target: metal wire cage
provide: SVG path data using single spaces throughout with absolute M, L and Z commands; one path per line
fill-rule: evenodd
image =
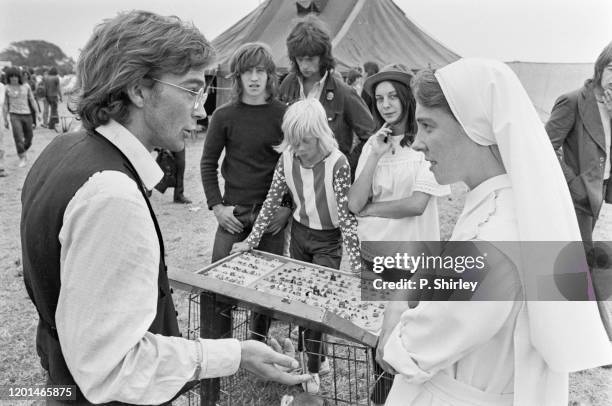
M 334 405 L 371 405 L 384 403 L 387 394 L 392 382 L 392 377 L 383 373 L 375 364 L 373 351 L 370 347 L 338 338 L 323 335 L 323 339 L 316 342 L 318 348 L 324 349 L 319 355 L 327 358 L 331 372 L 321 377 L 319 396 Z M 295 395 L 303 391 L 301 387 L 289 387 L 259 380 L 247 372 L 240 370 L 237 374 L 217 380 L 206 380 L 182 396 L 175 404 L 192 406 L 207 405 L 231 406 L 246 405 L 279 405 L 284 394 Z M 242 340 L 252 338 L 258 334 L 248 329 L 252 311 L 235 305 L 224 305 L 220 312 L 223 317 L 230 319 L 230 330 L 221 337 L 233 337 Z M 201 336 L 201 310 L 199 294 L 191 294 L 189 298 L 188 310 L 187 335 L 191 340 Z M 289 337 L 296 348 L 298 348 L 298 329 L 295 324 L 275 321 L 270 330 L 270 335 L 278 338 Z M 305 352 L 300 358 L 304 359 L 309 352 Z M 302 361 L 302 368 L 306 370 L 306 365 Z

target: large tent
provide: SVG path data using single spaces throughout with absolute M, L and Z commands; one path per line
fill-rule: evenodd
M 365 61 L 375 61 L 381 66 L 399 61 L 412 69 L 444 66 L 460 57 L 424 32 L 405 16 L 402 10 L 390 0 L 266 0 L 254 10 L 212 41 L 218 55 L 216 62 L 217 76 L 217 87 L 221 90 L 217 96 L 217 104 L 227 100 L 230 82 L 227 78 L 229 61 L 234 50 L 243 43 L 257 41 L 264 42 L 270 46 L 278 69 L 282 74 L 290 69 L 290 62 L 287 56 L 285 41 L 296 20 L 310 13 L 315 13 L 326 25 L 332 38 L 333 54 L 337 62 L 337 69 L 343 74 L 353 67 L 362 66 Z

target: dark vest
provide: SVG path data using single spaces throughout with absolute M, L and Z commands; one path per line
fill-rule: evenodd
M 157 313 L 149 329 L 151 333 L 169 336 L 180 336 L 174 304 L 171 297 L 164 257 L 164 246 L 160 229 L 142 183 L 135 169 L 122 152 L 100 134 L 82 131 L 56 137 L 41 154 L 29 172 L 22 190 L 21 240 L 25 283 L 28 294 L 35 306 L 39 315 L 36 341 L 37 351 L 43 367 L 49 373 L 49 384 L 60 385 L 76 385 L 63 357 L 55 325 L 55 315 L 60 289 L 60 245 L 58 237 L 67 205 L 78 190 L 95 173 L 106 170 L 112 170 L 122 172 L 136 182 L 146 202 L 155 226 L 160 248 Z M 77 404 L 89 404 L 77 386 Z

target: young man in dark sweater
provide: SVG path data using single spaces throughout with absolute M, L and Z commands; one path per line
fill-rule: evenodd
M 281 143 L 283 137 L 281 127 L 285 106 L 275 99 L 277 78 L 275 65 L 268 47 L 261 43 L 247 43 L 238 48 L 232 57 L 230 64 L 233 80 L 233 100 L 217 109 L 211 118 L 201 161 L 201 175 L 209 209 L 213 210 L 219 224 L 215 237 L 211 262 L 217 261 L 229 255 L 234 243 L 243 241 L 249 235 L 268 192 L 279 155 L 273 148 Z M 290 207 L 283 207 L 276 214 L 257 248 L 267 252 L 282 255 L 284 242 L 283 230 L 291 214 Z M 251 330 L 266 335 L 269 325 L 269 318 L 256 316 Z M 225 182 L 225 190 L 222 197 L 218 179 L 218 161 L 225 148 L 225 157 L 221 166 L 221 173 Z

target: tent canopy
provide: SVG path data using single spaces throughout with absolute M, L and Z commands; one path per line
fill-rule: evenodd
M 367 61 L 377 62 L 380 66 L 400 62 L 413 69 L 444 66 L 460 57 L 425 33 L 405 16 L 401 9 L 394 4 L 392 0 L 267 0 L 250 13 L 217 37 L 212 42 L 218 53 L 216 63 L 221 74 L 227 74 L 230 58 L 235 49 L 244 43 L 257 41 L 266 43 L 271 47 L 274 60 L 280 72 L 287 72 L 290 68 L 290 62 L 287 56 L 285 41 L 296 20 L 313 11 L 326 25 L 332 38 L 333 54 L 337 62 L 337 70 L 345 72 L 354 67 L 361 66 Z
M 392 63 L 402 63 L 413 70 L 429 67 L 438 68 L 459 59 L 458 55 L 430 36 L 406 17 L 402 10 L 390 0 L 267 0 L 213 40 L 212 43 L 218 53 L 213 69 L 218 69 L 217 82 L 217 103 L 228 101 L 230 81 L 226 77 L 229 72 L 229 61 L 233 52 L 243 43 L 259 41 L 269 45 L 279 72 L 286 73 L 290 68 L 290 62 L 287 56 L 286 39 L 297 20 L 309 13 L 316 13 L 327 27 L 332 38 L 333 54 L 337 62 L 337 69 L 343 73 L 368 61 L 375 61 L 381 66 Z M 593 63 L 554 63 L 508 62 L 521 81 L 543 121 L 547 120 L 555 100 L 562 94 L 580 87 L 593 73 Z

